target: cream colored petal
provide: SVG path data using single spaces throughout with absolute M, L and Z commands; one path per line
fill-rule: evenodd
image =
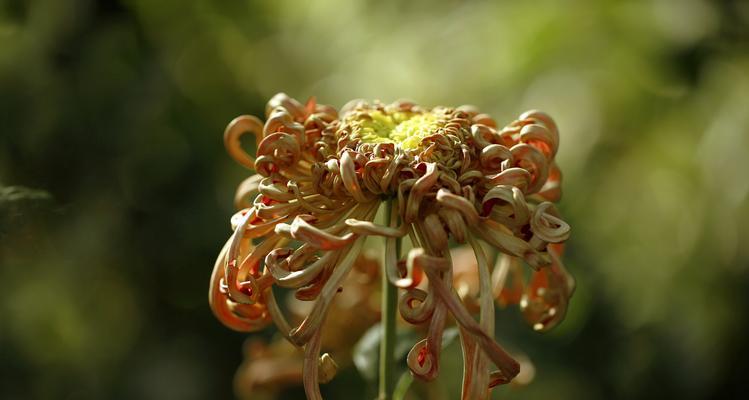
M 229 123 L 224 132 L 223 138 L 225 147 L 231 157 L 240 164 L 250 169 L 255 169 L 255 158 L 246 153 L 242 147 L 240 137 L 247 133 L 252 133 L 255 137 L 258 144 L 263 139 L 263 124 L 258 118 L 250 115 L 244 115 L 236 118 Z

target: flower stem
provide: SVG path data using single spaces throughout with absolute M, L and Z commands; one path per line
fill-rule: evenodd
M 382 278 L 381 309 L 381 325 L 382 333 L 380 345 L 379 368 L 379 393 L 378 400 L 391 400 L 395 384 L 394 376 L 395 372 L 394 357 L 396 315 L 397 293 L 397 288 L 389 281 L 386 270 L 386 265 L 381 274 Z M 394 201 L 390 200 L 387 205 L 385 217 L 386 221 L 390 221 Z M 396 257 L 400 258 L 401 240 L 399 237 L 396 241 Z

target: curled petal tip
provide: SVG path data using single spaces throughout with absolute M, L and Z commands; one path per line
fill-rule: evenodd
M 331 381 L 335 376 L 338 370 L 338 365 L 331 356 L 327 352 L 320 357 L 318 364 L 318 378 L 321 383 L 327 383 Z

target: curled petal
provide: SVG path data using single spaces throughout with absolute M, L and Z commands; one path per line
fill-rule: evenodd
M 470 170 L 463 173 L 459 176 L 458 180 L 461 185 L 466 185 L 475 183 L 480 181 L 484 178 L 484 174 L 480 171 L 476 170 Z
M 542 124 L 547 128 L 551 136 L 554 149 L 558 148 L 559 140 L 559 134 L 557 126 L 553 119 L 547 114 L 543 112 L 536 110 L 530 110 L 520 115 L 519 120 L 533 120 Z
M 558 243 L 566 241 L 569 237 L 571 228 L 566 222 L 561 219 L 553 204 L 549 202 L 545 202 L 538 205 L 534 211 L 530 222 L 532 232 L 542 241 L 548 243 Z
M 440 175 L 438 182 L 449 190 L 455 193 L 459 193 L 461 190 L 461 183 L 448 173 L 444 173 Z
M 316 300 L 320 294 L 331 273 L 331 268 L 326 268 L 314 279 L 308 285 L 297 288 L 294 293 L 294 297 L 298 300 L 305 302 L 310 302 Z M 290 339 L 292 343 L 297 343 L 292 339 Z
M 535 147 L 525 144 L 520 144 L 513 146 L 510 150 L 513 157 L 513 165 L 524 169 L 529 172 L 531 179 L 526 193 L 535 193 L 543 186 L 547 179 L 548 175 L 548 171 L 547 160 L 544 154 Z
M 508 378 L 502 371 L 497 370 L 490 373 L 488 385 L 490 389 L 499 385 L 503 385 L 508 383 L 512 381 L 513 383 L 522 372 L 522 365 L 519 370 L 520 372 L 516 376 L 512 378 Z
M 435 369 L 435 363 L 439 361 L 431 355 L 428 347 L 427 346 L 427 339 L 423 339 L 416 343 L 409 352 L 407 356 L 407 364 L 412 373 L 413 374 L 421 379 L 430 380 L 425 377 L 432 377 L 437 375 L 433 372 Z
M 456 210 L 445 208 L 441 208 L 438 212 L 439 217 L 445 224 L 449 233 L 457 243 L 465 243 L 468 229 L 462 215 Z
M 301 124 L 295 121 L 294 117 L 283 107 L 276 107 L 270 114 L 264 127 L 263 132 L 266 137 L 276 132 L 284 132 L 289 133 L 295 137 L 297 142 L 301 144 L 305 142 L 304 133 L 304 126 Z
M 489 219 L 476 226 L 472 226 L 473 230 L 484 240 L 505 253 L 514 255 L 518 257 L 523 257 L 530 252 L 535 252 L 527 242 L 515 236 L 512 231 L 503 225 Z
M 393 161 L 389 163 L 380 183 L 380 188 L 384 194 L 385 193 L 389 192 L 392 188 L 395 176 L 399 173 L 402 167 L 403 161 L 403 156 L 399 154 Z
M 319 387 L 319 374 L 318 370 L 319 366 L 319 360 L 318 360 L 321 344 L 321 329 L 317 329 L 312 335 L 310 341 L 305 345 L 303 368 L 303 384 L 305 391 L 308 400 L 322 400 L 322 396 Z
M 447 233 L 443 227 L 442 222 L 437 214 L 428 214 L 422 224 L 423 233 L 431 247 L 439 253 L 447 252 L 448 247 L 448 238 Z
M 314 194 L 307 197 L 303 196 L 296 182 L 289 182 L 288 186 L 292 191 L 296 199 L 295 199 L 298 204 L 307 211 L 312 213 L 323 214 L 334 213 L 335 209 L 317 207 L 313 202 L 323 203 L 325 206 L 330 207 L 331 203 L 326 197 L 318 194 Z
M 384 158 L 379 158 L 367 161 L 362 169 L 362 179 L 363 187 L 369 192 L 373 194 L 381 194 L 385 192 L 381 189 L 382 179 L 388 164 L 392 161 Z
M 290 254 L 290 256 L 284 259 L 285 262 L 284 267 L 289 271 L 299 271 L 306 268 L 308 263 L 317 261 L 319 259 L 318 254 L 320 250 L 308 244 L 303 244 Z
M 497 127 L 496 121 L 490 116 L 486 114 L 481 113 L 476 115 L 473 118 L 473 123 L 485 125 L 496 129 Z
M 344 152 L 340 160 L 340 176 L 346 189 L 356 201 L 362 203 L 370 201 L 364 194 L 359 184 L 357 175 L 356 173 L 354 160 L 350 152 Z
M 467 223 L 471 225 L 478 224 L 480 217 L 474 205 L 464 197 L 453 194 L 443 189 L 440 189 L 437 194 L 436 199 L 442 205 L 458 212 L 465 218 Z
M 447 313 L 444 304 L 440 303 L 436 305 L 430 321 L 426 339 L 418 342 L 413 346 L 407 357 L 407 364 L 412 374 L 419 379 L 426 381 L 434 380 L 439 375 L 439 363 L 442 344 L 442 340 Z
M 267 164 L 261 169 L 258 164 L 258 172 L 264 176 L 269 176 L 277 168 L 281 169 L 286 168 L 296 163 L 300 157 L 300 145 L 296 138 L 292 135 L 278 132 L 270 134 L 264 138 L 259 145 L 257 150 L 258 160 L 262 157 L 267 158 Z
M 533 380 L 535 376 L 535 367 L 533 363 L 530 358 L 526 355 L 522 353 L 515 353 L 512 355 L 516 358 L 520 365 L 520 372 L 512 381 L 513 386 L 524 386 L 530 384 Z
M 437 183 L 439 176 L 435 163 L 427 163 L 425 174 L 416 180 L 406 201 L 398 201 L 401 203 L 406 204 L 404 215 L 404 221 L 407 223 L 411 223 L 415 221 L 419 211 L 422 198 L 423 198 L 427 191 L 433 187 Z
M 258 174 L 255 174 L 242 181 L 235 192 L 234 205 L 236 209 L 241 209 L 248 208 L 252 206 L 251 200 L 249 200 L 251 195 L 259 191 L 260 182 L 264 178 Z
M 404 112 L 408 112 L 410 111 L 417 106 L 412 100 L 408 99 L 398 99 L 392 104 L 392 108 L 396 110 Z
M 270 252 L 265 259 L 266 265 L 278 285 L 282 287 L 296 288 L 310 284 L 333 260 L 333 253 L 329 253 L 302 269 L 298 270 L 292 270 L 289 266 L 289 256 L 293 254 L 293 249 L 287 248 L 278 248 Z
M 308 223 L 305 219 L 312 216 L 296 216 L 291 225 L 283 224 L 277 224 L 275 233 L 289 236 L 294 239 L 302 241 L 309 244 L 314 247 L 324 250 L 332 250 L 341 248 L 349 244 L 358 237 L 352 233 L 348 233 L 341 237 L 329 233 L 323 230 L 317 228 Z
M 475 369 L 476 365 L 476 358 L 481 350 L 480 350 L 471 334 L 461 327 L 459 327 L 463 360 L 463 379 L 461 399 L 468 399 L 479 398 L 477 392 L 480 392 L 480 388 L 477 387 L 475 378 L 477 373 Z
M 412 289 L 407 289 L 399 299 L 399 311 L 403 319 L 412 324 L 420 324 L 428 320 L 432 315 L 434 311 L 434 297 L 429 295 L 421 289 L 414 288 Z
M 229 240 L 228 245 L 227 254 L 224 261 L 224 274 L 228 292 L 228 296 L 232 301 L 246 303 L 250 304 L 255 302 L 259 294 L 254 281 L 254 277 L 249 276 L 249 280 L 244 286 L 239 280 L 239 257 L 241 250 L 242 243 L 247 241 L 244 237 L 244 232 L 249 222 L 253 215 L 253 208 L 245 211 L 238 220 L 236 224 L 232 221 L 234 232 Z M 249 293 L 244 292 L 249 291 Z
M 480 327 L 489 337 L 493 338 L 494 334 L 494 315 L 493 298 L 491 294 L 491 290 L 490 275 L 486 257 L 482 248 L 473 237 L 469 237 L 469 242 L 476 257 L 479 283 L 480 321 L 479 323 Z M 466 399 L 484 399 L 489 397 L 489 388 L 493 386 L 489 383 L 489 375 L 487 369 L 488 365 L 488 361 L 485 354 L 479 352 L 479 348 L 476 348 L 473 360 L 474 365 L 472 369 L 474 378 L 470 382 L 475 386 Z M 501 370 L 500 375 L 504 375 Z
M 263 124 L 258 118 L 250 115 L 244 115 L 236 118 L 230 122 L 224 132 L 224 144 L 227 151 L 232 158 L 240 164 L 250 169 L 255 169 L 255 158 L 246 153 L 241 146 L 240 137 L 246 133 L 252 133 L 255 137 L 258 146 L 263 137 Z
M 252 304 L 258 301 L 263 288 L 259 286 L 256 280 L 259 276 L 259 264 L 265 254 L 266 254 L 283 239 L 275 235 L 265 240 L 258 246 L 252 249 L 245 259 L 238 265 L 240 241 L 236 239 L 238 234 L 242 229 L 240 225 L 236 230 L 229 247 L 225 264 L 225 281 L 228 297 L 235 302 L 247 304 Z
M 488 187 L 491 187 L 499 185 L 506 185 L 518 187 L 521 191 L 526 192 L 531 181 L 531 174 L 526 170 L 521 168 L 511 167 L 495 175 L 489 176 L 487 178 L 487 182 Z
M 227 301 L 227 305 L 230 311 L 237 316 L 253 322 L 256 326 L 258 328 L 266 326 L 269 321 L 270 323 L 270 317 L 268 313 L 266 305 L 261 303 L 245 304 L 238 303 L 231 301 Z
M 516 361 L 485 332 L 462 305 L 456 294 L 449 291 L 437 274 L 437 270 L 425 266 L 424 269 L 436 293 L 463 328 L 473 336 L 478 344 L 497 367 L 502 375 L 509 381 L 519 372 L 520 367 Z M 421 262 L 424 255 L 417 254 L 413 256 L 416 262 Z M 424 265 L 435 265 L 432 261 Z M 410 252 L 418 251 L 420 249 L 415 249 Z M 408 258 L 412 258 L 411 253 Z
M 274 200 L 275 201 L 284 202 L 292 200 L 296 197 L 294 194 L 289 192 L 287 185 L 282 182 L 278 182 L 272 178 L 265 177 L 258 183 L 258 190 L 265 198 Z
M 260 274 L 260 263 L 271 250 L 275 248 L 286 244 L 287 239 L 275 235 L 271 235 L 252 249 L 242 261 L 239 268 L 237 279 L 249 279 L 251 283 L 253 278 L 257 278 L 257 283 L 259 290 L 265 289 L 260 284 L 264 282 L 268 283 L 272 282 L 272 276 Z M 253 288 L 244 288 L 241 292 L 246 293 Z M 248 283 L 246 282 L 240 282 L 240 285 Z
M 342 117 L 368 104 L 365 99 L 353 99 L 348 102 L 342 106 L 339 113 Z
M 478 148 L 482 149 L 494 143 L 494 139 L 496 135 L 496 130 L 488 126 L 479 124 L 475 124 L 471 126 L 471 133 L 474 140 Z
M 472 161 L 473 157 L 471 155 L 473 151 L 468 145 L 461 145 L 462 164 L 458 175 L 461 176 L 471 170 L 474 164 Z
M 351 248 L 343 251 L 344 255 L 324 285 L 312 310 L 308 316 L 303 320 L 301 324 L 292 330 L 289 335 L 292 342 L 298 345 L 302 345 L 308 342 L 316 329 L 318 329 L 324 318 L 329 306 L 342 282 L 350 270 L 363 245 L 363 241 L 361 238 L 355 241 Z
M 391 236 L 386 238 L 385 243 L 384 270 L 388 281 L 400 287 L 398 284 L 402 280 L 401 272 L 399 268 L 400 249 L 396 237 Z M 393 203 L 391 200 L 387 205 L 386 213 L 389 217 L 389 229 L 395 229 L 398 223 L 399 216 Z M 403 228 L 407 227 L 404 223 Z
M 425 255 L 422 249 L 414 249 L 409 254 L 409 258 L 421 265 L 437 295 L 464 329 L 472 335 L 478 344 L 492 361 L 498 368 L 502 376 L 509 381 L 519 373 L 519 364 L 487 334 L 462 305 L 459 299 L 455 293 L 450 291 L 438 275 L 439 267 L 441 263 L 435 261 L 433 257 Z M 431 268 L 436 265 L 437 268 Z
M 281 107 L 289 112 L 288 113 L 297 119 L 303 118 L 306 112 L 304 105 L 289 96 L 285 93 L 281 92 L 273 96 L 268 102 L 265 109 L 266 117 L 270 116 L 271 112 L 277 108 Z
M 558 166 L 555 162 L 551 162 L 549 169 L 549 175 L 547 180 L 538 193 L 534 194 L 540 201 L 547 201 L 556 202 L 560 200 L 562 195 L 561 186 L 561 181 L 562 177 L 561 172 Z
M 345 224 L 350 228 L 351 232 L 358 235 L 373 236 L 381 236 L 393 238 L 398 238 L 404 236 L 406 233 L 406 229 L 405 225 L 399 228 L 389 227 L 378 225 L 370 221 L 363 221 L 351 218 L 345 220 Z
M 321 104 L 315 104 L 315 115 L 319 116 L 324 120 L 329 122 L 335 121 L 338 117 L 338 112 L 333 106 Z
M 442 272 L 450 270 L 452 266 L 448 259 L 444 257 L 439 257 L 426 254 L 423 248 L 415 248 L 410 251 L 407 258 L 409 266 L 415 266 L 425 271 L 428 269 L 433 271 Z
M 520 139 L 521 141 L 534 147 L 541 151 L 548 160 L 552 160 L 556 152 L 556 144 L 553 139 L 549 130 L 545 126 L 536 124 L 524 125 L 520 132 Z
M 254 163 L 256 171 L 261 175 L 266 177 L 279 172 L 279 167 L 275 161 L 274 156 L 262 155 L 256 158 Z
M 253 220 L 254 214 L 254 208 L 247 208 L 241 210 L 237 212 L 230 218 L 230 222 L 232 230 L 236 230 L 239 225 L 242 224 L 247 225 L 252 218 Z
M 335 376 L 338 370 L 338 366 L 334 359 L 327 353 L 325 353 L 319 358 L 318 367 L 318 378 L 320 383 L 327 383 L 331 381 Z
M 547 267 L 535 271 L 520 303 L 521 310 L 526 321 L 537 331 L 546 331 L 558 325 L 564 318 L 570 298 L 574 290 L 574 281 L 570 274 L 566 271 L 553 250 L 549 251 L 552 261 Z
M 481 166 L 488 172 L 500 171 L 508 168 L 512 161 L 512 154 L 508 148 L 504 146 L 496 144 L 491 144 L 483 148 L 481 152 L 480 159 Z
M 235 303 L 229 299 L 221 289 L 221 284 L 224 279 L 224 265 L 230 244 L 230 239 L 224 246 L 219 255 L 215 263 L 211 277 L 209 289 L 209 305 L 215 317 L 223 324 L 230 329 L 241 332 L 250 332 L 259 330 L 267 326 L 270 321 L 262 312 L 253 314 L 245 313 L 245 315 L 236 312 Z M 262 311 L 261 305 L 257 310 Z
M 482 209 L 484 215 L 490 215 L 504 224 L 518 227 L 528 223 L 530 216 L 530 212 L 524 196 L 521 190 L 517 187 L 506 185 L 498 185 L 487 192 L 482 201 Z
M 404 262 L 400 260 L 399 250 L 396 240 L 397 236 L 391 236 L 386 238 L 385 251 L 385 272 L 389 281 L 397 287 L 407 289 L 413 289 L 421 282 L 423 274 L 421 270 L 413 268 L 413 265 L 409 266 Z M 395 230 L 398 223 L 399 217 L 395 207 L 390 202 L 390 213 L 389 228 Z M 404 224 L 397 228 L 398 234 L 402 231 L 410 233 L 409 225 Z M 406 306 L 410 308 L 412 303 L 408 302 Z M 423 302 L 423 299 L 419 300 Z
M 407 205 L 406 203 L 408 199 L 408 193 L 413 187 L 417 179 L 405 179 L 400 182 L 398 186 L 397 194 L 398 206 L 398 211 L 400 215 L 405 215 Z
M 257 207 L 242 210 L 236 213 L 231 219 L 232 228 L 236 230 L 236 228 L 240 223 L 244 224 L 243 238 L 255 238 L 265 236 L 269 233 L 272 232 L 276 224 L 286 219 L 285 215 L 276 218 L 265 220 L 259 217 Z M 261 214 L 267 210 L 262 210 Z M 248 219 L 245 221 L 245 216 Z

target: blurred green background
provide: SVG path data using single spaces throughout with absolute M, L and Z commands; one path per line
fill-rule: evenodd
M 749 3 L 736 1 L 564 2 L 412 1 L 358 1 L 0 0 L 0 399 L 200 399 L 233 397 L 232 376 L 241 361 L 244 336 L 225 329 L 212 317 L 206 302 L 211 265 L 228 234 L 234 188 L 248 172 L 233 163 L 223 150 L 221 134 L 228 121 L 242 113 L 262 114 L 266 100 L 280 90 L 303 101 L 309 96 L 338 107 L 351 98 L 393 100 L 406 97 L 426 105 L 474 103 L 503 125 L 528 108 L 539 108 L 555 116 L 561 131 L 560 164 L 565 176 L 561 210 L 574 229 L 565 260 L 579 284 L 566 322 L 550 334 L 538 335 L 522 324 L 515 309 L 502 312 L 497 335 L 530 355 L 537 368 L 536 380 L 526 388 L 499 388 L 495 398 L 522 399 L 738 398 L 747 375 L 749 312 Z M 353 371 L 322 388 L 329 398 L 361 398 L 363 380 Z M 459 384 L 459 362 L 442 370 L 449 388 Z

